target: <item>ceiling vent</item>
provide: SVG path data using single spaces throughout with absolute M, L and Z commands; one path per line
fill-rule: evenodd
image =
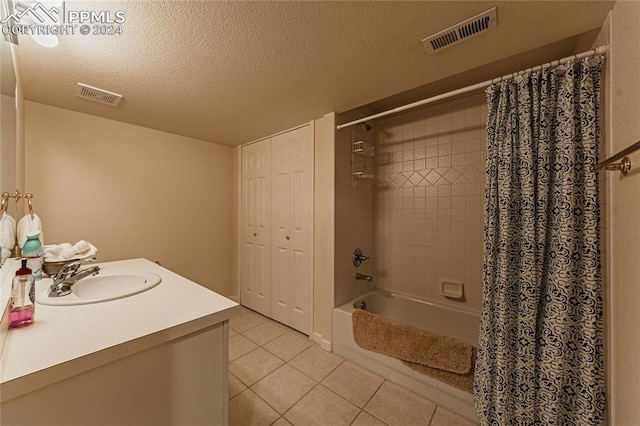
M 76 96 L 82 98 L 109 105 L 114 106 L 118 105 L 118 104 L 123 97 L 122 95 L 97 88 L 82 83 L 78 83 L 78 86 L 76 92 Z
M 422 40 L 428 54 L 433 54 L 447 48 L 484 33 L 489 30 L 497 27 L 497 22 L 496 7 L 491 9 L 437 33 Z

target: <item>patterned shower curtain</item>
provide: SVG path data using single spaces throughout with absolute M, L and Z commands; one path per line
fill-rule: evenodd
M 603 58 L 596 57 L 521 75 L 513 79 L 492 85 L 486 91 L 488 103 L 483 304 L 479 346 L 474 385 L 475 405 L 482 425 L 596 425 L 604 423 L 603 317 L 599 241 L 598 174 L 589 170 L 597 160 L 599 133 L 598 117 L 600 80 Z

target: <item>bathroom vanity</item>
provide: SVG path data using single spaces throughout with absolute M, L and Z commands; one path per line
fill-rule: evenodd
M 144 292 L 120 299 L 93 304 L 52 306 L 37 304 L 34 325 L 8 332 L 0 364 L 0 422 L 4 425 L 38 424 L 182 425 L 195 424 L 226 425 L 228 421 L 228 319 L 241 311 L 238 304 L 145 259 L 135 259 L 100 264 L 100 274 L 139 273 L 158 274 L 162 279 L 160 284 Z M 36 293 L 42 293 L 51 283 L 51 279 L 43 279 L 37 283 Z

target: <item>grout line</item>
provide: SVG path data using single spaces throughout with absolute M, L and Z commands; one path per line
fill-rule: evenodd
M 250 390 L 258 399 L 264 403 L 274 411 L 278 416 L 271 424 L 275 423 L 282 415 L 273 407 L 266 401 L 262 398 L 254 391 L 249 387 L 239 394 L 238 395 L 245 392 L 245 391 Z
M 283 360 L 283 364 L 279 366 L 275 369 L 264 376 L 258 379 L 257 381 L 250 385 L 245 382 L 241 379 L 235 375 L 243 384 L 249 388 L 259 381 L 266 377 L 274 371 L 276 370 L 286 363 Z M 258 350 L 258 349 L 262 349 L 270 355 L 275 356 L 260 346 L 259 346 L 254 349 L 246 354 L 240 357 L 233 361 L 234 362 L 235 362 L 248 355 Z M 282 361 L 280 358 L 276 357 L 278 360 Z M 230 368 L 228 367 L 229 372 L 231 372 Z
M 312 377 L 308 374 L 293 365 L 289 364 L 289 365 L 297 371 L 316 382 L 316 384 L 320 384 L 322 380 L 319 381 Z
M 382 382 L 380 383 L 372 394 L 369 398 L 365 403 L 363 407 L 363 411 L 365 408 L 368 404 L 373 398 L 384 384 L 387 380 L 388 379 L 383 378 Z
M 261 347 L 273 341 L 287 333 L 287 331 L 283 329 L 283 333 L 261 344 L 257 342 L 256 342 L 248 336 L 247 336 L 242 333 L 237 333 L 240 334 L 244 337 L 249 340 L 253 343 Z M 250 331 L 262 325 L 260 325 L 248 330 L 245 331 Z
M 280 416 L 278 417 L 283 417 L 286 412 L 296 404 L 300 401 L 299 400 L 297 401 L 283 413 L 281 413 L 274 407 L 261 397 L 259 394 L 249 387 L 256 396 L 271 408 Z M 254 385 L 261 381 L 262 380 L 261 378 L 258 382 L 254 383 Z M 282 367 L 282 366 L 275 370 L 274 371 L 274 372 L 278 370 L 278 369 Z M 264 377 L 268 377 L 268 375 Z M 278 420 L 276 418 L 276 420 L 274 422 Z
M 436 408 L 435 406 L 433 413 L 432 411 L 431 417 L 428 424 L 430 426 L 432 426 L 432 423 L 435 417 L 435 413 L 438 408 L 438 405 L 436 405 Z
M 357 418 L 362 414 L 363 410 L 364 409 L 360 409 L 360 411 L 358 413 L 350 423 L 350 426 L 353 425 Z
M 265 348 L 264 349 L 274 356 L 280 359 L 286 363 L 288 363 L 292 360 L 297 357 L 302 353 L 309 349 L 309 348 L 313 346 L 313 344 L 311 344 L 311 345 L 304 348 L 299 352 L 293 355 L 290 359 L 286 360 L 287 359 L 282 358 L 282 356 L 276 354 L 271 352 L 269 349 Z
M 337 396 L 339 398 L 346 402 L 360 411 L 355 415 L 353 420 L 349 423 L 351 424 L 353 423 L 363 409 L 359 407 L 352 402 L 350 401 L 346 398 L 334 391 L 330 388 L 324 385 L 321 382 L 317 384 L 323 386 L 323 388 Z
M 291 403 L 291 407 L 287 408 L 282 415 L 283 416 L 299 402 L 310 392 L 318 386 L 321 383 L 301 372 L 303 376 L 309 377 L 314 384 L 310 389 L 306 392 L 292 404 Z M 286 365 L 288 365 L 289 364 L 285 363 L 271 372 L 266 376 L 262 378 L 264 378 L 268 377 L 270 375 L 280 369 Z M 299 371 L 299 370 L 291 365 L 288 366 L 294 369 L 294 370 Z M 257 382 L 253 384 L 259 383 L 258 382 L 263 379 L 261 379 Z M 279 411 L 274 408 L 272 408 L 278 412 Z M 256 395 L 260 396 L 255 391 Z
M 321 383 L 314 380 L 315 384 L 310 390 L 305 393 L 293 404 L 282 414 L 283 417 L 290 411 L 303 399 L 317 387 Z M 286 418 L 284 419 L 288 421 Z
M 284 419 L 284 415 L 280 415 L 274 422 L 269 425 L 271 426 L 273 425 L 281 419 L 286 422 L 288 423 L 286 424 L 291 424 L 291 422 L 289 422 L 285 417 Z
M 256 347 L 243 354 L 232 360 L 229 360 L 228 363 L 229 364 L 233 363 L 255 351 L 262 346 L 256 346 Z
M 231 398 L 229 398 L 229 402 L 230 401 L 237 398 L 239 396 L 244 393 L 251 388 L 247 387 L 245 389 L 237 394 Z
M 387 423 L 378 418 L 373 414 L 367 411 L 366 411 L 366 407 L 378 392 L 384 384 L 384 383 L 388 381 L 387 379 L 383 378 L 383 380 L 373 393 L 371 396 L 364 405 L 363 409 L 362 410 L 364 411 L 369 415 L 373 417 L 377 420 L 386 425 L 387 425 Z
M 249 388 L 246 384 L 230 371 L 228 371 L 228 374 L 232 375 L 233 377 L 242 383 L 245 387 L 246 388 L 242 390 L 232 397 L 229 397 L 228 400 L 230 400 L 236 397 L 242 393 L 247 389 Z

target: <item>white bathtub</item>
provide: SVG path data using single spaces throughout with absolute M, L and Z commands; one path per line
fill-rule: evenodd
M 479 314 L 453 307 L 446 307 L 380 291 L 372 291 L 333 310 L 333 349 L 336 353 L 397 383 L 431 400 L 447 409 L 473 421 L 478 422 L 473 403 L 472 395 L 417 372 L 406 366 L 398 359 L 360 348 L 354 341 L 353 336 L 351 315 L 356 306 L 360 306 L 362 301 L 366 302 L 367 311 L 382 315 L 392 320 L 404 323 L 456 338 L 477 347 L 480 318 Z

